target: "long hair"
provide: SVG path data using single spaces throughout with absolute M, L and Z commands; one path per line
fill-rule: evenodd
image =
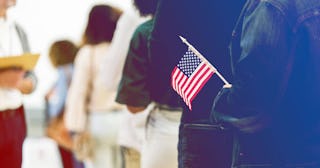
M 92 8 L 89 14 L 89 16 L 87 24 L 85 31 L 83 35 L 83 44 L 87 44 L 92 45 L 98 44 L 102 42 L 111 42 L 114 32 L 115 31 L 117 22 L 119 18 L 122 13 L 120 10 L 110 6 L 101 4 L 102 5 L 97 5 Z

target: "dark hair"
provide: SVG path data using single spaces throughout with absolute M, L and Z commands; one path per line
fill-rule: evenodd
M 114 32 L 115 31 L 117 22 L 119 18 L 122 13 L 120 10 L 115 8 L 108 5 L 95 5 L 91 10 L 89 16 L 88 21 L 83 37 L 83 44 L 92 44 L 92 45 L 101 43 L 102 42 L 109 42 L 112 40 Z
M 158 2 L 158 0 L 134 0 L 134 4 L 135 6 L 138 10 L 141 16 L 152 15 L 154 15 L 155 14 Z
M 68 40 L 61 40 L 54 42 L 51 46 L 49 50 L 49 57 L 52 64 L 55 67 L 71 63 L 73 63 L 73 62 L 78 51 L 78 47 L 72 42 Z

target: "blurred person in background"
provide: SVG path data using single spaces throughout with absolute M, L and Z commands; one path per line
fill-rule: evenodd
M 148 39 L 152 30 L 154 21 L 152 17 L 155 13 L 158 1 L 159 0 L 134 0 L 134 4 L 142 16 L 152 16 L 137 27 L 131 39 L 129 50 L 127 56 L 117 97 L 118 102 L 126 105 L 129 111 L 137 115 L 142 112 L 144 113 L 150 111 L 150 112 L 144 122 L 146 126 L 144 140 L 142 144 L 141 157 L 141 168 L 175 168 L 178 166 L 177 159 L 178 128 L 182 109 L 178 104 L 179 99 L 170 88 L 166 88 L 163 82 L 158 80 L 163 78 L 157 75 L 162 69 L 155 69 L 153 65 L 157 64 L 148 52 Z
M 36 86 L 37 81 L 35 76 L 32 72 L 28 71 L 27 72 L 19 68 L 15 67 L 16 68 L 4 68 L 0 69 L 0 130 L 1 134 L 0 139 L 0 163 L 2 167 L 20 168 L 22 163 L 22 145 L 27 133 L 22 94 L 28 94 L 32 93 Z M 15 6 L 16 2 L 15 0 L 0 0 L 0 57 L 19 55 L 30 52 L 30 49 L 27 37 L 22 27 L 13 20 L 7 16 L 7 11 L 10 7 Z
M 57 142 L 64 168 L 77 168 L 84 167 L 77 160 L 73 158 L 73 152 L 72 154 L 73 145 L 72 141 L 71 136 L 65 127 L 63 119 L 64 114 L 64 110 L 68 89 L 72 79 L 73 69 L 73 63 L 76 55 L 78 51 L 78 47 L 71 41 L 67 40 L 58 40 L 53 43 L 50 47 L 49 52 L 49 57 L 52 64 L 54 68 L 56 68 L 58 75 L 57 79 L 55 83 L 48 92 L 45 97 L 46 101 L 46 132 L 47 136 L 53 139 Z
M 121 77 L 123 68 L 127 54 L 129 46 L 130 40 L 135 29 L 140 23 L 146 19 L 146 18 L 140 16 L 138 12 L 131 3 L 126 9 L 125 7 L 123 13 L 119 18 L 113 38 L 109 48 L 108 56 L 101 62 L 101 69 L 102 73 L 108 72 L 103 79 L 104 85 L 108 86 L 111 83 L 119 84 Z M 123 167 L 130 168 L 140 168 L 140 156 L 139 152 L 141 148 L 144 130 L 144 122 L 139 122 L 145 120 L 145 114 L 143 113 L 136 115 L 131 114 L 128 110 L 125 110 L 123 116 L 121 125 L 119 130 L 118 137 L 118 144 L 121 146 L 122 162 Z M 114 68 L 110 68 L 111 65 Z
M 106 84 L 102 82 L 104 78 L 113 78 L 114 74 L 112 73 L 118 65 L 111 62 L 108 66 L 109 71 L 104 72 L 100 71 L 100 65 L 105 57 L 109 57 L 110 47 L 114 32 L 116 28 L 117 22 L 122 12 L 112 6 L 101 4 L 97 4 L 90 11 L 87 24 L 83 36 L 83 43 L 75 59 L 73 78 L 68 92 L 65 112 L 65 124 L 68 130 L 73 132 L 75 147 L 75 153 L 78 158 L 92 163 L 94 168 L 119 168 L 121 160 L 120 148 L 117 142 L 117 135 L 123 112 L 124 107 L 114 101 L 117 89 L 117 83 L 111 80 Z

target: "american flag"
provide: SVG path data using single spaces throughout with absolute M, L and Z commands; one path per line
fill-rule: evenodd
M 214 73 L 216 72 L 214 68 L 212 68 L 207 63 L 203 61 L 189 49 L 188 50 L 183 56 L 173 70 L 171 76 L 171 84 L 173 88 L 183 99 L 186 104 L 189 108 L 191 111 L 192 109 L 192 104 L 191 104 L 193 100 L 202 88 Z

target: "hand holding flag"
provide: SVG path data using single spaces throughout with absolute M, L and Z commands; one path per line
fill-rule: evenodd
M 183 99 L 185 103 L 186 103 L 190 110 L 192 110 L 192 104 L 191 104 L 193 100 L 206 83 L 211 77 L 215 72 L 224 83 L 225 83 L 224 88 L 231 88 L 231 86 L 217 70 L 217 69 L 206 60 L 192 45 L 188 43 L 186 39 L 180 36 L 179 36 L 182 41 L 188 46 L 188 50 L 183 56 L 172 72 L 171 77 L 171 84 L 173 88 Z

